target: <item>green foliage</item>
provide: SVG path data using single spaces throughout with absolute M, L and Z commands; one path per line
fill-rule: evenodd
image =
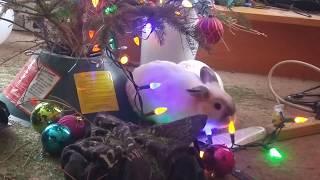
M 5 9 L 10 8 L 14 10 L 16 14 L 28 15 L 27 20 L 32 21 L 40 29 L 29 29 L 22 24 L 16 24 L 24 29 L 31 32 L 38 38 L 44 41 L 38 45 L 42 45 L 48 50 L 59 54 L 63 54 L 78 57 L 85 57 L 90 55 L 94 46 L 98 44 L 102 49 L 108 48 L 110 36 L 110 32 L 114 32 L 115 36 L 122 36 L 130 33 L 134 35 L 142 35 L 144 26 L 149 22 L 153 26 L 152 30 L 158 38 L 160 44 L 164 43 L 165 29 L 165 24 L 168 24 L 175 29 L 186 36 L 189 40 L 193 39 L 199 42 L 200 46 L 205 47 L 209 47 L 200 38 L 196 28 L 194 28 L 195 20 L 192 9 L 182 6 L 172 0 L 165 0 L 161 5 L 159 1 L 153 2 L 146 0 L 115 0 L 111 2 L 110 0 L 99 0 L 95 8 L 91 0 L 28 0 L 24 1 L 6 0 Z M 233 17 L 229 18 L 229 14 L 218 15 L 218 11 L 212 10 L 212 2 L 207 0 L 200 0 L 193 5 L 199 16 L 216 16 L 222 19 L 225 24 L 233 28 L 234 21 Z M 89 37 L 88 33 L 90 30 L 95 32 L 93 37 Z M 233 0 L 227 0 L 228 4 L 232 4 Z M 117 51 L 114 47 L 112 51 Z
M 163 43 L 164 27 L 164 19 L 175 19 L 174 22 L 181 21 L 182 17 L 176 16 L 174 12 L 182 8 L 170 3 L 162 5 L 158 4 L 155 7 L 153 4 L 145 2 L 143 3 L 133 0 L 115 0 L 111 5 L 109 0 L 100 0 L 95 8 L 90 0 L 53 0 L 49 1 L 37 0 L 29 0 L 28 3 L 12 0 L 7 0 L 5 6 L 12 9 L 17 13 L 28 15 L 28 18 L 36 24 L 39 30 L 33 30 L 23 27 L 24 29 L 32 32 L 37 37 L 44 40 L 46 48 L 60 54 L 65 54 L 75 56 L 88 56 L 93 46 L 99 43 L 102 48 L 106 48 L 109 43 L 109 32 L 115 32 L 116 35 L 124 35 L 128 32 L 132 32 L 135 34 L 142 34 L 143 25 L 149 22 L 153 22 L 154 30 Z M 88 37 L 88 33 L 91 29 L 96 32 L 92 39 Z M 177 26 L 184 26 L 182 22 L 170 25 L 176 26 L 176 29 L 184 29 Z M 186 18 L 189 14 L 185 13 Z

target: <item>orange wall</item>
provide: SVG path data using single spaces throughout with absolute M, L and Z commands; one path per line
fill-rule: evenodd
M 230 49 L 229 53 L 221 41 L 215 46 L 214 46 L 209 54 L 206 50 L 201 49 L 198 51 L 197 58 L 203 61 L 215 69 L 236 72 L 240 72 L 260 74 L 267 74 L 271 67 L 276 63 L 282 60 L 293 59 L 304 61 L 320 67 L 320 28 L 305 26 L 294 25 L 277 23 L 256 21 L 251 21 L 252 25 L 255 29 L 268 35 L 268 37 L 257 36 L 247 33 L 237 31 L 236 35 L 232 35 L 226 27 L 225 30 L 224 39 Z M 285 65 L 277 71 L 276 75 L 306 79 L 320 80 L 320 73 L 311 72 L 312 70 L 307 69 L 298 65 Z

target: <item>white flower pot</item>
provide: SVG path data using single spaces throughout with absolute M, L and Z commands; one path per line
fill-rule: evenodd
M 156 60 L 165 60 L 175 62 L 177 63 L 184 60 L 188 60 L 195 59 L 197 48 L 192 52 L 192 51 L 189 47 L 186 37 L 167 25 L 165 31 L 166 32 L 163 45 L 160 45 L 157 38 L 154 33 L 150 35 L 150 37 L 146 40 L 142 40 L 141 49 L 141 64 Z M 197 44 L 196 47 L 198 46 Z
M 195 41 L 193 41 L 194 47 L 192 51 L 190 48 L 186 36 L 180 33 L 176 30 L 169 26 L 170 25 L 165 24 L 165 30 L 164 41 L 163 45 L 160 45 L 158 39 L 153 32 L 147 40 L 142 40 L 141 47 L 141 64 L 156 60 L 165 60 L 174 62 L 178 63 L 184 60 L 194 60 L 198 49 L 198 43 Z M 193 9 L 192 14 L 192 18 L 196 19 L 197 17 L 196 13 Z M 196 23 L 195 21 L 192 23 Z
M 13 27 L 12 23 L 8 22 L 4 20 L 0 20 L 0 44 L 2 44 L 9 36 L 11 32 Z M 14 11 L 12 9 L 8 9 L 7 11 L 2 14 L 1 18 L 7 19 L 11 21 L 15 20 L 14 19 Z M 1 13 L 3 8 L 2 4 L 0 4 L 0 11 Z M 0 3 L 2 3 L 4 2 L 2 1 L 0 1 Z

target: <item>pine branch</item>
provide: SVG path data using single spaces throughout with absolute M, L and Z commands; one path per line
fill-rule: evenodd
M 48 8 L 50 13 L 55 9 L 59 6 L 57 5 L 62 5 L 62 3 L 66 2 L 63 0 L 57 0 L 56 2 L 52 4 L 52 6 Z
M 15 9 L 14 12 L 21 14 L 25 14 L 37 17 L 41 17 L 42 15 L 37 13 L 33 13 L 28 11 L 26 11 Z
M 1 62 L 0 65 L 1 66 L 9 61 L 23 53 L 28 50 L 30 50 L 39 46 L 43 44 L 44 43 L 37 43 L 36 45 L 29 47 L 25 49 L 21 50 L 12 56 L 8 58 L 5 58 L 4 61 Z
M 67 28 L 63 27 L 63 24 L 61 24 L 55 20 L 53 15 L 48 12 L 48 8 L 43 4 L 42 0 L 36 0 L 37 3 L 40 9 L 40 12 L 43 13 L 43 17 L 44 17 L 51 23 L 62 33 L 63 37 L 62 39 L 64 39 L 67 46 L 71 48 L 74 47 L 75 43 L 73 42 L 77 42 L 77 38 L 73 37 L 73 33 L 67 30 Z
M 203 38 L 194 25 L 195 21 L 190 8 L 185 8 L 180 5 L 181 1 L 168 0 L 160 6 L 149 3 L 141 4 L 136 0 L 116 0 L 112 2 L 108 0 L 100 0 L 97 7 L 94 8 L 90 0 L 6 0 L 6 3 L 1 3 L 7 9 L 12 9 L 17 13 L 25 14 L 30 17 L 29 21 L 34 21 L 41 33 L 34 31 L 22 26 L 22 28 L 42 39 L 45 40 L 47 48 L 59 53 L 70 53 L 69 55 L 76 57 L 81 56 L 88 56 L 93 45 L 98 43 L 102 49 L 107 48 L 110 33 L 114 33 L 118 35 L 123 35 L 129 33 L 140 36 L 146 23 L 152 22 L 152 30 L 156 35 L 160 44 L 164 43 L 165 31 L 165 23 L 172 27 L 177 31 L 187 36 L 191 48 L 191 39 L 197 41 L 201 47 L 208 47 Z M 243 18 L 234 13 L 225 14 L 221 14 L 217 11 L 212 11 L 212 4 L 210 0 L 202 0 L 194 4 L 194 9 L 203 16 L 215 15 L 220 19 L 232 30 L 238 30 L 261 35 L 262 34 L 248 27 Z M 105 14 L 103 10 L 111 4 L 117 7 L 116 12 L 109 14 Z M 95 30 L 95 34 L 92 39 L 88 37 L 88 30 Z M 180 15 L 176 14 L 180 11 Z
M 11 8 L 15 10 L 17 10 L 19 8 L 25 8 L 33 11 L 34 12 L 38 12 L 38 10 L 32 7 L 25 5 L 27 3 L 21 2 L 19 2 L 19 3 L 13 0 L 5 0 L 6 4 L 3 4 L 3 5 Z

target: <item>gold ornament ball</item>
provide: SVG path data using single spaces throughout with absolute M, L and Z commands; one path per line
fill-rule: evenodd
M 43 130 L 49 125 L 55 122 L 57 122 L 62 115 L 63 109 L 58 105 L 53 103 L 47 102 L 41 102 L 35 107 L 31 114 L 30 121 L 31 119 L 32 126 L 37 132 L 42 133 Z

